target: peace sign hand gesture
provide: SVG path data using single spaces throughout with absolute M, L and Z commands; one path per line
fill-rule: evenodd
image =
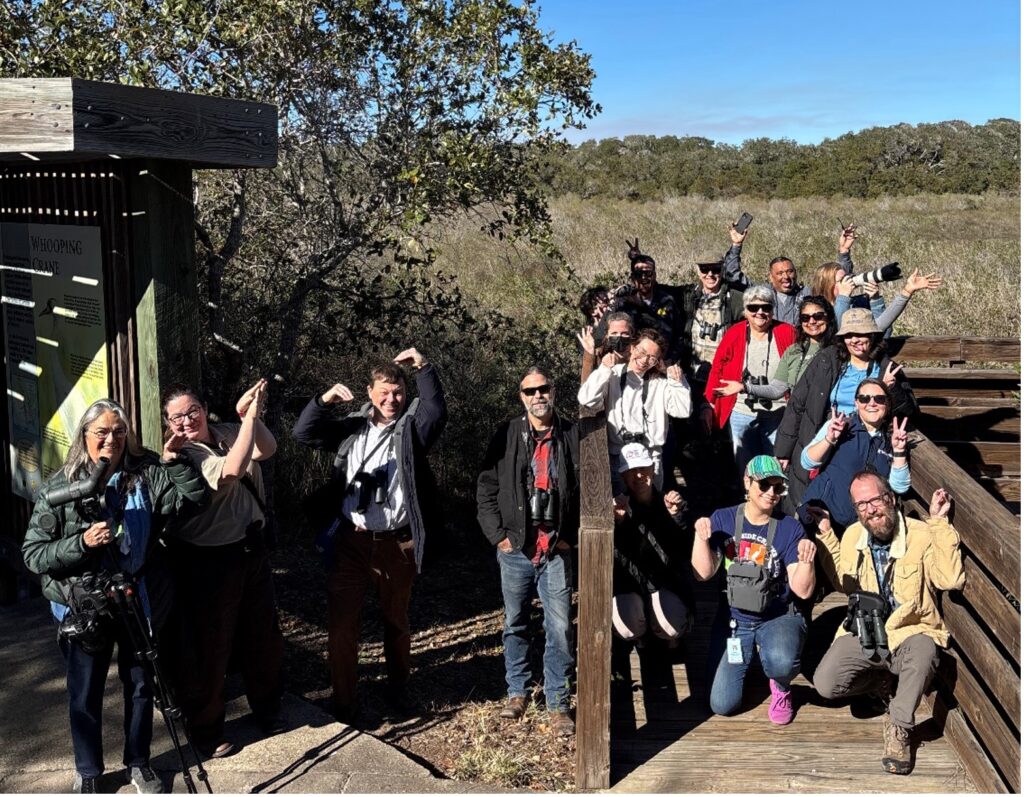
M 888 387 L 892 387 L 896 382 L 896 374 L 903 369 L 903 365 L 890 361 L 886 368 L 883 378 L 884 384 Z
M 825 435 L 826 441 L 832 445 L 836 445 L 847 425 L 846 417 L 844 413 L 837 410 L 834 406 L 831 411 L 831 416 L 828 428 Z
M 902 419 L 902 425 L 899 418 L 895 418 L 892 425 L 891 442 L 894 457 L 899 456 L 906 457 L 906 451 L 908 442 L 908 438 L 906 428 L 909 417 Z

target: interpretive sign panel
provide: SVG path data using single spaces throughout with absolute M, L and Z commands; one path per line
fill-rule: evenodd
M 0 223 L 0 292 L 2 299 L 9 415 L 13 492 L 33 501 L 41 483 L 63 463 L 79 420 L 91 402 L 109 395 L 102 273 L 101 235 L 99 227 Z

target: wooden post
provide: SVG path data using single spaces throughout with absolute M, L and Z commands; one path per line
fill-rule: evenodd
M 200 323 L 194 261 L 195 241 L 192 200 L 192 172 L 187 164 L 153 160 L 130 162 L 127 175 L 129 211 L 132 219 L 133 276 L 137 346 L 140 429 L 144 445 L 157 451 L 162 449 L 160 390 L 170 382 L 181 381 L 197 386 L 199 373 L 199 337 Z
M 610 784 L 610 762 L 612 590 L 613 546 L 614 524 L 605 414 L 581 409 L 580 423 L 581 521 L 579 540 L 579 591 L 576 785 L 579 790 L 607 789 Z

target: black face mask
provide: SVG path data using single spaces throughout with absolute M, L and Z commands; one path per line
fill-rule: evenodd
M 609 352 L 620 353 L 625 352 L 629 347 L 631 339 L 626 336 L 609 336 L 605 338 L 605 347 Z

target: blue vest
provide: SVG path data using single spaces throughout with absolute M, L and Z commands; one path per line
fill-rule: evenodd
M 859 417 L 854 417 L 831 452 L 831 458 L 821 466 L 820 472 L 810 483 L 802 498 L 805 505 L 814 499 L 824 503 L 835 521 L 845 527 L 857 522 L 857 515 L 850 498 L 849 489 L 853 477 L 857 472 L 866 468 L 873 469 L 886 480 L 892 468 L 892 452 L 884 431 L 872 436 L 863 425 Z

